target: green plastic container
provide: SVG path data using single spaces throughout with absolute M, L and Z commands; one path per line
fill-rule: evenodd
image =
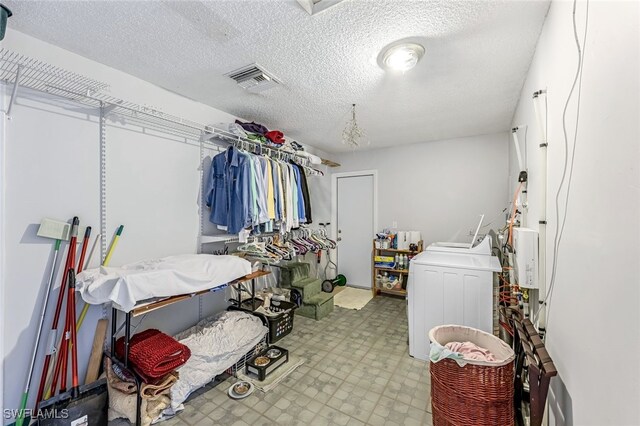
M 3 40 L 5 35 L 7 24 L 8 18 L 12 16 L 12 12 L 5 6 L 1 4 L 0 5 L 0 40 Z

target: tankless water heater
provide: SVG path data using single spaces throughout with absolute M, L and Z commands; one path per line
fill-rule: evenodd
M 526 228 L 513 228 L 513 241 L 515 253 L 515 270 L 518 284 L 521 288 L 536 289 L 539 287 L 538 278 L 538 231 Z

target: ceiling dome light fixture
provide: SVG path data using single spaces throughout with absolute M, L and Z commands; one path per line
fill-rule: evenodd
M 416 43 L 407 42 L 390 46 L 383 51 L 381 61 L 383 67 L 390 70 L 405 72 L 415 67 L 426 51 L 423 46 Z

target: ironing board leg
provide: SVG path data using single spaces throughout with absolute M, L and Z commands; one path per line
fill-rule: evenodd
M 142 383 L 141 381 L 137 381 L 137 390 L 136 411 L 136 426 L 141 426 L 141 402 L 142 404 L 141 387 Z
M 255 279 L 254 277 L 251 281 L 252 295 L 251 294 L 252 300 L 252 310 L 256 311 L 255 298 Z
M 118 313 L 117 309 L 113 308 L 112 307 L 111 324 L 111 352 L 115 357 L 115 346 L 117 330 L 117 321 Z
M 128 360 L 129 355 L 130 335 L 131 317 L 131 313 L 127 311 L 125 319 L 125 335 L 124 346 L 125 344 L 124 353 L 124 360 L 123 360 L 125 367 L 129 367 Z
M 131 325 L 131 312 L 127 312 L 125 318 L 125 337 L 124 342 L 125 346 L 124 357 L 124 362 L 125 368 L 129 366 L 128 360 L 129 356 Z M 141 426 L 141 404 L 142 400 L 141 395 L 141 382 L 138 380 L 136 380 L 137 389 L 136 396 L 136 426 Z

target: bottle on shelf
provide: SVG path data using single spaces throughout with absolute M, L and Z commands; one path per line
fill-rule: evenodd
M 400 254 L 396 253 L 395 256 L 395 269 L 401 269 L 400 264 Z

